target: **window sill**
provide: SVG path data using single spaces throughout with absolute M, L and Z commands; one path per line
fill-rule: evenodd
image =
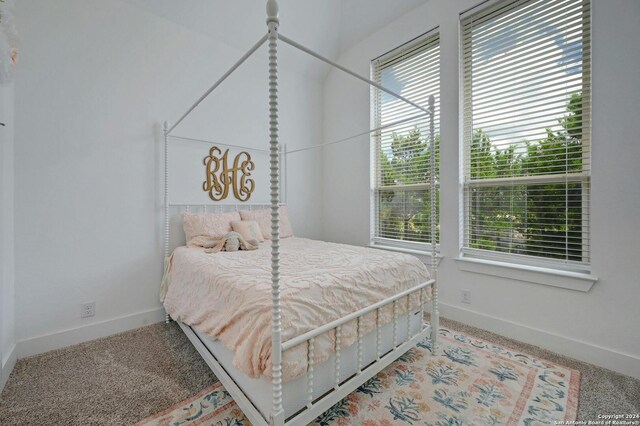
M 410 254 L 420 257 L 426 257 L 431 258 L 431 251 L 426 251 L 408 248 L 402 247 L 393 246 L 385 245 L 381 244 L 371 243 L 368 247 L 376 249 L 399 252 L 403 253 Z M 439 265 L 443 257 L 438 253 L 436 253 L 437 264 Z
M 588 292 L 598 279 L 596 276 L 586 273 L 573 272 L 533 266 L 482 259 L 466 257 L 459 257 L 455 259 L 458 266 L 459 270 L 506 278 L 533 283 L 556 287 L 583 292 Z

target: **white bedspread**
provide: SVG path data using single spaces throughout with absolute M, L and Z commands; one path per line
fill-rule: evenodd
M 234 353 L 234 366 L 255 379 L 263 374 L 271 378 L 271 321 L 272 299 L 271 291 L 270 242 L 265 242 L 258 250 L 207 254 L 198 249 L 181 247 L 174 251 L 168 278 L 168 287 L 164 305 L 171 317 L 222 341 L 225 346 Z M 429 274 L 424 264 L 414 256 L 392 252 L 298 238 L 281 239 L 280 275 L 281 279 L 282 337 L 285 341 L 429 280 Z M 290 380 L 304 373 L 307 368 L 307 347 L 304 343 L 283 354 L 283 380 Z M 329 332 L 316 338 L 314 363 L 323 362 L 331 355 L 335 342 L 335 333 Z M 356 321 L 343 327 L 341 343 L 343 348 L 356 340 Z M 375 326 L 377 313 L 373 312 L 361 321 L 362 333 L 370 332 Z M 413 307 L 419 304 L 416 294 L 409 302 L 405 298 L 398 303 L 398 314 L 406 312 L 408 303 Z M 381 323 L 392 321 L 392 310 L 390 306 L 381 313 Z M 428 300 L 429 290 L 424 298 Z

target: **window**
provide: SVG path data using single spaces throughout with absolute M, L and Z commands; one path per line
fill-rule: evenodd
M 578 271 L 588 270 L 590 253 L 589 222 L 590 173 L 590 2 L 583 0 L 511 0 L 496 2 L 481 10 L 469 12 L 461 17 L 463 108 L 463 203 L 464 208 L 462 246 L 463 255 Z
M 428 249 L 431 238 L 430 223 L 431 218 L 430 203 L 430 161 L 429 116 L 416 108 L 380 90 L 373 89 L 371 98 L 373 127 L 389 126 L 373 134 L 371 155 L 372 185 L 372 244 L 393 245 L 423 250 Z M 388 53 L 372 62 L 372 80 L 379 84 L 426 108 L 429 96 L 433 95 L 435 99 L 435 114 L 436 180 L 438 180 L 439 160 L 439 57 L 439 35 L 433 31 Z

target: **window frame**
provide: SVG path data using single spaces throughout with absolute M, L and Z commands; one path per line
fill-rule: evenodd
M 459 256 L 457 260 L 464 261 L 468 260 L 472 264 L 485 264 L 485 268 L 535 270 L 541 271 L 545 274 L 574 274 L 584 280 L 593 283 L 598 279 L 591 275 L 591 245 L 586 250 L 589 261 L 583 262 L 549 258 L 465 247 L 465 238 L 469 228 L 469 213 L 466 194 L 467 188 L 487 186 L 498 186 L 502 182 L 508 185 L 517 180 L 521 184 L 579 182 L 588 192 L 582 194 L 582 207 L 583 223 L 585 215 L 591 217 L 591 194 L 592 182 L 591 178 L 592 158 L 592 123 L 591 114 L 593 106 L 592 91 L 592 53 L 593 37 L 592 0 L 581 0 L 589 6 L 589 24 L 584 30 L 589 33 L 589 75 L 582 78 L 582 97 L 589 100 L 583 105 L 583 127 L 585 135 L 582 140 L 582 156 L 590 160 L 584 165 L 583 173 L 544 175 L 536 175 L 520 177 L 472 180 L 470 175 L 471 167 L 467 169 L 465 165 L 470 160 L 471 152 L 467 139 L 470 134 L 473 138 L 473 120 L 465 117 L 467 103 L 472 101 L 472 95 L 467 100 L 467 77 L 465 73 L 466 61 L 464 22 L 469 16 L 480 12 L 491 13 L 511 4 L 511 10 L 525 6 L 530 2 L 527 0 L 486 0 L 460 13 L 458 22 L 459 76 L 459 247 Z M 584 241 L 591 238 L 591 224 L 588 220 L 587 229 L 582 231 L 583 253 L 585 252 Z M 474 268 L 463 266 L 462 270 L 475 272 Z M 467 261 L 459 264 L 464 266 Z
M 377 186 L 379 169 L 377 153 L 381 142 L 380 132 L 372 132 L 370 140 L 370 247 L 383 248 L 396 251 L 402 251 L 415 254 L 430 255 L 432 246 L 430 242 L 409 241 L 377 236 L 379 212 L 376 193 L 381 190 L 403 189 L 418 190 L 431 190 L 430 182 L 417 184 Z M 375 82 L 376 67 L 378 63 L 387 61 L 394 56 L 398 56 L 400 52 L 411 49 L 433 37 L 438 36 L 438 47 L 441 48 L 440 39 L 440 28 L 437 26 L 371 60 L 370 65 L 370 79 Z M 370 125 L 372 129 L 380 126 L 380 120 L 377 113 L 375 97 L 379 92 L 373 86 L 370 91 Z M 438 55 L 438 75 L 440 80 L 441 62 L 441 50 Z M 441 186 L 440 179 L 436 180 L 436 189 L 439 195 Z M 440 245 L 440 239 L 436 244 L 436 250 L 439 255 Z M 440 209 L 435 213 L 440 219 Z M 438 83 L 438 92 L 440 95 L 440 83 Z

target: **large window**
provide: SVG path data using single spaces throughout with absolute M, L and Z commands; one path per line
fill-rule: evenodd
M 573 270 L 587 270 L 590 256 L 589 217 L 590 175 L 590 2 L 585 0 L 510 0 L 491 3 L 481 10 L 473 10 L 461 18 L 464 153 L 463 158 L 463 255 Z
M 430 191 L 439 189 L 430 187 L 430 160 L 429 117 L 416 108 L 382 91 L 373 90 L 371 101 L 374 127 L 390 126 L 373 134 L 372 143 L 372 237 L 373 243 L 426 249 L 431 239 L 430 222 L 432 212 L 430 208 Z M 439 35 L 433 31 L 373 61 L 372 66 L 372 76 L 374 81 L 421 106 L 427 107 L 429 95 L 435 96 L 435 135 L 439 133 Z M 439 137 L 435 136 L 436 163 L 439 164 Z M 438 180 L 438 166 L 436 166 L 436 179 Z M 388 126 L 399 121 L 403 123 Z

